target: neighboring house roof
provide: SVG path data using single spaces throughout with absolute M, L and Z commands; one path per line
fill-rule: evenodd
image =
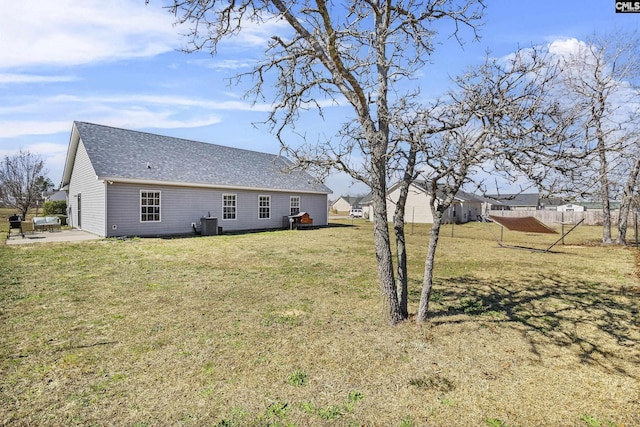
M 460 190 L 456 193 L 455 198 L 461 201 L 482 203 L 487 201 L 486 199 L 480 196 Z M 442 197 L 443 193 L 439 190 L 438 191 L 438 197 Z
M 587 210 L 602 210 L 603 208 L 603 203 L 601 202 L 575 202 L 572 204 L 582 206 Z M 609 202 L 610 208 L 611 210 L 615 210 L 620 209 L 621 205 L 621 201 L 611 201 Z
M 519 193 L 517 194 L 510 194 L 492 195 L 488 195 L 489 202 L 495 205 L 506 206 L 515 207 L 513 206 L 530 207 L 538 207 L 539 195 L 538 193 Z
M 67 200 L 67 196 L 66 191 L 55 191 L 50 195 L 46 197 L 47 202 L 48 201 L 65 201 Z
M 555 197 L 547 197 L 545 198 L 541 198 L 539 202 L 540 202 L 540 206 L 560 206 L 564 205 L 568 203 L 567 201 L 561 198 Z
M 159 184 L 288 191 L 319 193 L 331 193 L 330 189 L 305 172 L 286 170 L 292 165 L 288 159 L 276 155 L 136 131 L 82 122 L 74 122 L 70 144 L 63 175 L 63 186 L 69 183 L 79 141 L 82 140 L 98 179 L 120 182 L 154 183 Z
M 372 194 L 370 191 L 369 193 L 362 197 L 359 203 L 362 206 L 367 206 L 371 204 L 372 204 Z
M 336 204 L 342 200 L 352 208 L 358 208 L 362 207 L 365 203 L 366 205 L 365 200 L 367 196 L 341 196 L 335 201 L 331 203 L 331 206 L 335 206 Z
M 361 196 L 341 196 L 336 202 L 342 199 L 346 202 L 351 206 L 353 206 L 358 205 L 363 197 Z
M 455 198 L 456 200 L 464 202 L 477 202 L 481 203 L 486 201 L 483 197 L 460 190 L 456 193 Z M 430 185 L 427 181 L 423 180 L 416 180 L 411 184 L 415 187 L 425 192 L 426 193 L 430 193 Z M 436 192 L 436 197 L 441 200 L 444 196 L 444 193 L 439 188 Z M 402 183 L 400 181 L 389 188 L 388 192 L 394 191 L 396 187 Z

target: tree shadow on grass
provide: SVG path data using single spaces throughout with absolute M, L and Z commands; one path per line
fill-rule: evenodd
M 640 318 L 638 304 L 640 289 L 636 286 L 612 287 L 602 283 L 576 280 L 560 274 L 533 276 L 515 285 L 477 279 L 472 277 L 457 277 L 438 281 L 434 286 L 431 320 L 434 324 L 472 322 L 512 322 L 522 327 L 522 332 L 531 347 L 533 354 L 540 356 L 540 347 L 549 343 L 573 350 L 583 363 L 597 365 L 606 370 L 634 377 L 632 373 L 624 369 L 618 362 L 640 364 L 640 350 L 637 343 L 640 339 Z

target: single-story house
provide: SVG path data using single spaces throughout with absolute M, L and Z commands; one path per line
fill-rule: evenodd
M 190 234 L 204 223 L 209 229 L 212 222 L 201 218 L 218 219 L 213 224 L 225 231 L 283 228 L 283 218 L 304 211 L 313 219 L 313 225 L 322 226 L 328 225 L 328 198 L 331 190 L 306 173 L 290 170 L 291 162 L 281 156 L 218 145 L 82 122 L 74 122 L 72 129 L 61 186 L 68 194 L 68 222 L 71 226 L 105 237 L 128 236 L 156 236 Z
M 331 209 L 334 211 L 343 213 L 348 212 L 352 209 L 361 208 L 361 204 L 360 203 L 364 196 L 341 196 L 331 204 Z
M 426 181 L 416 180 L 410 186 L 405 207 L 405 222 L 410 223 L 433 223 L 433 217 L 429 205 L 431 196 L 428 190 Z M 483 214 L 483 206 L 485 199 L 476 195 L 462 191 L 459 191 L 456 195 L 452 204 L 445 214 L 442 220 L 445 223 L 464 223 L 480 219 Z M 387 213 L 389 222 L 393 221 L 393 217 L 398 199 L 400 194 L 400 183 L 396 183 L 387 190 Z M 441 192 L 437 190 L 436 197 L 443 197 Z

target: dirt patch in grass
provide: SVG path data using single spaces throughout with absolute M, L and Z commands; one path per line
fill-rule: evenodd
M 356 220 L 356 226 L 297 232 L 290 231 L 171 240 L 149 239 L 0 247 L 0 353 L 0 423 L 8 425 L 264 426 L 299 425 L 445 426 L 640 425 L 640 317 L 638 310 L 637 250 L 595 245 L 601 229 L 584 227 L 554 255 L 500 248 L 482 224 L 456 226 L 453 237 L 444 233 L 439 247 L 430 322 L 420 327 L 411 320 L 393 328 L 382 322 L 370 223 Z M 410 235 L 411 311 L 416 311 L 428 229 L 416 226 Z

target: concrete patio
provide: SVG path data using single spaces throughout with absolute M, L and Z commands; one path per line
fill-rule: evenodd
M 6 239 L 6 245 L 12 245 L 38 243 L 69 242 L 93 240 L 98 240 L 102 237 L 80 230 L 72 229 L 58 231 L 26 232 L 23 237 L 12 233 L 11 237 Z

